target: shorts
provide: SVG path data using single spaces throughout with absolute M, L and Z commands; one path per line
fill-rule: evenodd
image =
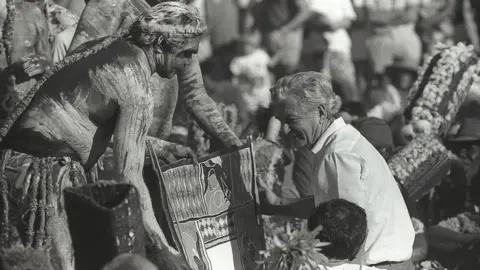
M 383 29 L 380 31 L 375 31 L 367 37 L 366 44 L 368 59 L 372 67 L 374 73 L 384 73 L 388 67 L 399 67 L 415 71 L 417 70 L 421 62 L 422 56 L 422 44 L 419 36 L 415 31 L 413 24 L 403 24 L 405 25 L 392 26 L 387 29 Z

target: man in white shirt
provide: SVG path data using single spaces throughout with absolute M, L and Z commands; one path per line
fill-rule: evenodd
M 347 30 L 356 18 L 356 15 L 350 0 L 310 0 L 309 5 L 312 16 L 307 25 L 308 33 L 306 40 L 307 45 L 313 48 L 318 47 L 319 34 L 326 41 L 327 45 L 326 51 L 323 54 L 322 60 L 320 64 L 323 66 L 323 72 L 327 73 L 331 76 L 333 81 L 337 84 L 343 99 L 348 100 L 359 100 L 360 96 L 357 89 L 355 81 L 355 69 L 352 61 L 351 52 L 351 40 Z
M 352 202 L 366 210 L 368 225 L 368 232 L 363 249 L 357 257 L 362 263 L 372 266 L 380 265 L 383 269 L 413 269 L 413 265 L 410 261 L 415 234 L 405 202 L 385 160 L 371 144 L 353 126 L 345 124 L 342 118 L 335 119 L 333 115 L 337 113 L 341 104 L 339 97 L 334 94 L 329 79 L 323 74 L 315 72 L 304 72 L 281 78 L 272 89 L 272 103 L 277 124 L 282 123 L 287 124 L 290 130 L 289 135 L 299 147 L 311 148 L 309 159 L 314 168 L 309 183 L 301 183 L 311 187 L 306 194 L 300 194 L 303 198 L 280 198 L 270 190 L 266 190 L 268 202 L 275 207 L 270 208 L 271 214 L 292 215 L 309 215 L 313 207 L 329 200 L 341 198 Z M 268 212 L 268 207 L 262 206 L 262 211 Z

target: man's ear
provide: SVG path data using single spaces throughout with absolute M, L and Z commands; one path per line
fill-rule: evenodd
M 318 109 L 319 111 L 320 117 L 323 117 L 328 115 L 328 110 L 324 104 L 323 104 L 321 105 L 320 105 Z

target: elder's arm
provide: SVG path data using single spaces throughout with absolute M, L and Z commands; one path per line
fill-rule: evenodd
M 179 87 L 179 91 L 184 91 L 184 102 L 186 110 L 190 113 L 201 127 L 211 136 L 220 140 L 226 147 L 235 146 L 239 146 L 242 144 L 240 140 L 225 122 L 213 100 L 208 95 L 205 89 L 198 59 L 194 55 L 194 61 L 178 73 Z
M 139 193 L 140 202 L 143 220 L 146 232 L 154 248 L 154 258 L 156 265 L 162 265 L 168 269 L 183 269 L 184 264 L 178 255 L 178 253 L 174 248 L 170 247 L 155 217 L 149 191 L 144 181 L 142 173 L 144 162 L 148 127 L 153 119 L 152 111 L 148 104 L 136 103 L 132 102 L 127 105 L 121 106 L 114 133 L 113 145 L 115 170 L 117 175 L 117 181 L 122 181 L 127 182 L 136 187 Z

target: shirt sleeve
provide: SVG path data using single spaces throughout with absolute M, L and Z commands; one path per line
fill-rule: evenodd
M 363 176 L 364 160 L 357 155 L 350 153 L 331 153 L 326 159 L 324 163 L 325 177 L 329 178 L 331 179 L 327 179 L 328 183 L 328 194 L 330 194 L 328 199 L 332 199 L 339 198 L 347 200 L 354 203 L 363 208 L 365 207 L 365 198 L 366 191 L 363 182 Z

